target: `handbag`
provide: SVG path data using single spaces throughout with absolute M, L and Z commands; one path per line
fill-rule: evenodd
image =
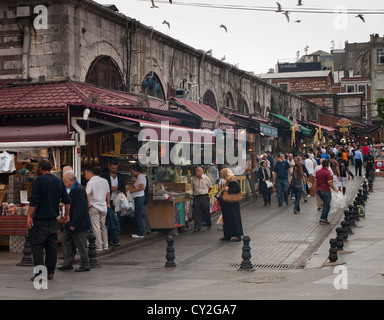
M 273 184 L 270 180 L 266 180 L 265 173 L 264 174 L 264 169 L 262 169 L 263 174 L 265 182 L 266 182 L 267 188 L 273 188 Z
M 224 191 L 221 198 L 223 202 L 225 202 L 232 203 L 241 201 L 243 197 L 242 196 L 242 192 L 234 194 L 229 194 L 228 191 Z

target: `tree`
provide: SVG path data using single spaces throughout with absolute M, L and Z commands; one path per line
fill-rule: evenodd
M 380 116 L 382 124 L 384 124 L 384 98 L 378 98 L 376 101 L 377 107 L 377 111 L 379 116 Z

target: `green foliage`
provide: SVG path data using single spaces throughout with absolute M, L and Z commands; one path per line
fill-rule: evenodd
M 383 124 L 384 124 L 384 98 L 378 98 L 376 101 L 377 106 L 377 110 L 378 114 L 380 117 Z

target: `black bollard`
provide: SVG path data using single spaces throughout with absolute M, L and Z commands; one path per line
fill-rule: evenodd
M 166 241 L 167 241 L 166 255 L 166 259 L 167 261 L 165 265 L 165 268 L 175 268 L 176 266 L 175 261 L 174 244 L 174 240 L 172 236 L 169 236 Z
M 353 234 L 352 230 L 350 225 L 349 218 L 347 218 L 343 221 L 345 225 L 346 230 L 347 228 L 347 233 L 349 234 Z
M 339 251 L 344 249 L 344 241 L 343 232 L 341 227 L 337 227 L 339 228 L 336 228 L 337 237 L 336 238 L 336 242 L 337 240 L 336 244 L 337 248 Z
M 250 237 L 248 236 L 244 236 L 243 239 L 242 256 L 243 260 L 240 266 L 239 270 L 244 271 L 254 271 L 254 269 L 250 259 L 251 259 L 251 249 L 249 244 L 250 242 Z
M 93 232 L 92 232 L 87 235 L 88 243 L 88 251 L 89 263 L 91 268 L 98 268 L 102 267 L 98 264 L 96 257 L 97 255 L 96 248 L 96 244 L 95 242 L 96 238 Z
M 331 249 L 330 247 L 329 252 L 329 256 L 328 258 L 331 263 L 333 263 L 337 261 L 338 260 L 337 251 L 338 251 L 337 246 L 337 240 L 335 239 L 331 239 L 330 242 Z
M 348 210 L 345 210 L 344 213 L 345 217 L 345 221 L 349 221 L 350 225 L 350 227 L 356 227 L 352 213 Z
M 23 252 L 23 256 L 20 263 L 17 264 L 17 266 L 32 266 L 34 265 L 33 261 L 31 257 L 32 251 L 31 243 L 29 239 L 29 231 L 27 231 L 27 233 L 25 235 L 25 240 Z
M 341 222 L 341 226 L 343 233 L 343 237 L 344 241 L 347 241 L 348 237 L 348 232 L 347 227 L 345 221 L 343 221 Z

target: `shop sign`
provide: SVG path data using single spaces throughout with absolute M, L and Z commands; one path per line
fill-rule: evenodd
M 274 137 L 278 137 L 278 129 L 273 127 L 262 124 L 260 124 L 260 133 L 264 133 L 262 134 Z
M 348 133 L 349 132 L 349 128 L 351 124 L 351 123 L 348 119 L 344 118 L 340 119 L 337 123 L 338 127 L 339 125 L 339 130 L 344 133 Z

